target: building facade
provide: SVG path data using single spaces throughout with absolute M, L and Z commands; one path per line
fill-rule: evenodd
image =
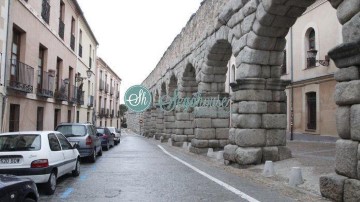
M 6 49 L 7 43 L 6 43 L 8 35 L 7 33 L 9 9 L 9 0 L 0 0 L 0 115 L 1 113 L 0 120 L 0 129 L 2 132 L 3 128 L 3 117 L 4 101 L 6 98 L 6 94 L 4 85 L 5 83 L 5 68 Z
M 297 133 L 316 135 L 338 137 L 335 116 L 337 106 L 334 99 L 336 81 L 333 76 L 337 69 L 333 61 L 330 61 L 327 53 L 334 47 L 342 43 L 342 27 L 337 18 L 337 12 L 327 0 L 318 0 L 307 9 L 291 28 L 286 38 L 288 43 L 287 43 L 284 62 L 282 70 L 282 79 L 291 80 L 291 85 L 287 89 L 288 132 L 296 135 Z
M 121 124 L 120 113 L 119 109 L 120 103 L 120 91 L 121 79 L 106 63 L 102 58 L 98 57 L 97 59 L 96 72 L 96 78 L 97 82 L 96 91 L 96 125 L 106 127 L 113 127 L 120 128 Z
M 90 111 L 87 107 L 88 97 L 91 93 L 86 92 L 91 85 L 95 86 L 95 77 L 87 81 L 86 72 L 91 67 L 88 60 L 79 56 L 80 30 L 83 29 L 87 39 L 83 41 L 93 46 L 92 52 L 96 53 L 97 42 L 88 25 L 76 0 L 44 0 L 40 1 L 30 0 L 17 0 L 10 1 L 7 49 L 5 62 L 6 70 L 4 75 L 7 98 L 4 109 L 3 131 L 40 130 L 53 130 L 61 122 L 84 122 L 88 120 L 84 111 Z M 89 57 L 86 53 L 84 57 Z

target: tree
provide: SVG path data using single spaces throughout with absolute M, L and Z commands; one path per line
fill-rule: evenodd
M 124 104 L 120 104 L 119 108 L 120 110 L 120 116 L 123 117 L 125 113 L 126 111 L 127 113 L 128 109 L 126 105 Z

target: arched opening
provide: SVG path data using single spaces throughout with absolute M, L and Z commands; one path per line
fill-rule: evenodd
M 316 67 L 316 63 L 317 55 L 318 51 L 316 45 L 316 35 L 315 30 L 311 27 L 306 31 L 305 38 L 305 54 L 307 57 L 307 63 L 306 68 L 311 68 Z

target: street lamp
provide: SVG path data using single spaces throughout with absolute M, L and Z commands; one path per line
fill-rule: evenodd
M 329 66 L 330 59 L 328 55 L 325 55 L 325 59 L 323 60 L 316 60 L 316 56 L 318 51 L 314 49 L 311 49 L 307 51 L 307 53 L 308 59 L 307 57 L 308 63 L 308 68 L 310 63 L 310 66 L 315 66 L 315 64 L 317 61 L 320 65 L 325 66 Z
M 75 76 L 76 82 L 80 82 L 87 79 L 90 79 L 92 74 L 94 74 L 89 67 L 87 71 L 86 70 L 87 77 L 81 77 L 81 73 L 79 71 Z

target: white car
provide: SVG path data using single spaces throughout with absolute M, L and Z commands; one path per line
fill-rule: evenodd
M 80 172 L 80 156 L 77 149 L 78 145 L 71 145 L 67 139 L 58 131 L 26 131 L 20 132 L 4 133 L 0 134 L 0 174 L 11 174 L 30 178 L 36 183 L 42 183 L 45 193 L 50 195 L 54 193 L 56 188 L 56 180 L 61 176 L 68 173 L 72 173 L 73 176 L 79 176 Z
M 121 137 L 121 130 L 118 129 L 114 127 L 107 127 L 110 131 L 113 135 L 114 133 L 114 139 L 115 145 L 119 144 L 121 140 L 120 141 Z

